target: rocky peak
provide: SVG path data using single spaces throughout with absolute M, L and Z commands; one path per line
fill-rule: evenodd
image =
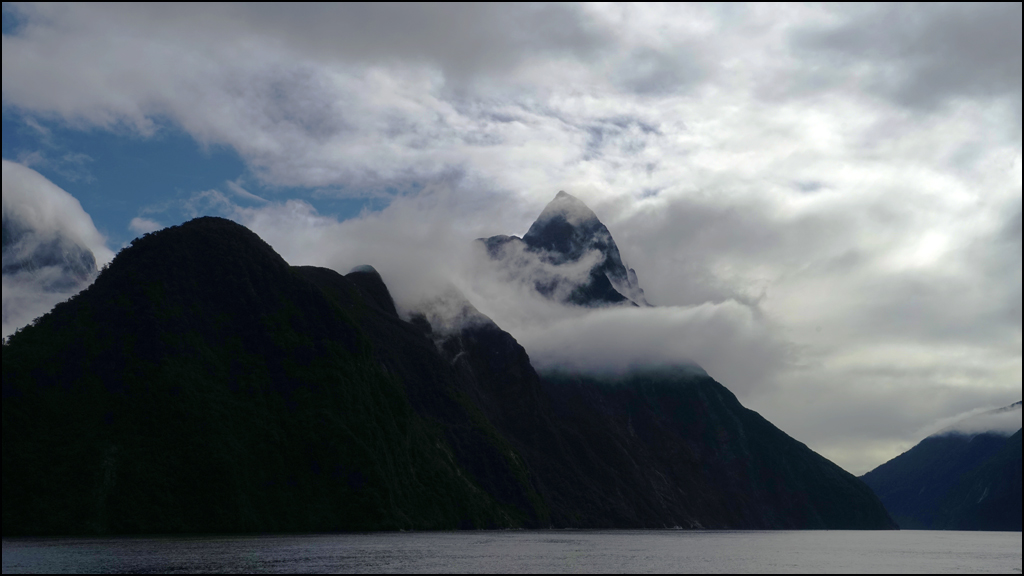
M 586 204 L 562 190 L 545 208 L 524 237 L 496 236 L 482 240 L 494 260 L 506 259 L 508 245 L 521 243 L 524 250 L 535 254 L 546 264 L 557 266 L 579 263 L 583 258 L 598 256 L 588 276 L 573 290 L 569 292 L 568 302 L 591 307 L 631 303 L 642 306 L 648 305 L 638 284 L 635 272 L 623 263 L 619 250 L 609 230 Z M 538 291 L 548 296 L 562 292 L 548 282 L 537 286 Z M 522 276 L 530 277 L 529 271 L 524 269 Z

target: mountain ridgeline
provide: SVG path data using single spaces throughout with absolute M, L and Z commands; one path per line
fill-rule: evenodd
M 889 529 L 895 526 L 868 487 L 742 406 L 726 388 L 695 368 L 637 373 L 612 382 L 574 374 L 539 376 L 514 338 L 466 304 L 477 319 L 452 332 L 439 331 L 424 315 L 402 320 L 381 277 L 368 266 L 347 273 L 289 265 L 251 231 L 224 219 L 202 218 L 140 238 L 124 249 L 89 288 L 10 338 L 3 347 L 3 535 L 270 532 L 485 528 L 744 528 Z M 637 285 L 616 257 L 602 272 Z M 572 235 L 570 249 L 601 243 Z M 578 292 L 580 298 L 611 294 L 595 283 L 595 292 Z M 532 238 L 565 239 L 542 228 Z

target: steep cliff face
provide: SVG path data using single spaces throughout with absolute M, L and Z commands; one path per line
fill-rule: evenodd
M 863 479 L 875 492 L 900 526 L 905 529 L 1020 531 L 1022 522 L 1021 479 L 1021 431 L 1008 438 L 1004 433 L 948 430 L 924 440 L 909 451 L 866 474 Z M 1020 411 L 1020 403 L 997 412 Z

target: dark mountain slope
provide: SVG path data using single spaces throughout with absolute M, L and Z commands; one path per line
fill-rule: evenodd
M 530 472 L 460 384 L 458 375 L 439 353 L 433 341 L 429 337 L 429 325 L 414 325 L 399 319 L 388 291 L 379 275 L 371 269 L 353 272 L 343 277 L 329 270 L 305 267 L 296 269 L 298 273 L 318 286 L 335 302 L 354 317 L 371 343 L 374 357 L 386 371 L 405 383 L 407 396 L 418 413 L 443 426 L 445 438 L 460 466 L 469 472 L 478 484 L 499 501 L 518 511 L 510 525 L 546 526 L 549 520 L 545 505 L 530 485 Z M 363 305 L 352 295 L 353 287 L 366 297 Z
M 444 390 L 406 391 L 444 381 L 407 381 L 379 361 L 380 352 L 356 318 L 396 317 L 366 293 L 365 283 L 324 271 L 338 287 L 330 296 L 306 278 L 315 272 L 293 270 L 254 234 L 226 220 L 205 218 L 140 239 L 124 250 L 89 289 L 13 337 L 3 351 L 3 535 L 30 534 L 282 531 L 514 526 L 525 524 L 537 511 L 499 503 L 460 462 L 467 458 L 461 445 L 450 446 L 450 438 L 469 445 L 496 469 L 483 482 L 505 481 L 506 500 L 528 501 L 529 486 L 507 487 L 518 482 L 490 428 L 444 398 Z M 409 399 L 435 403 L 440 417 L 420 416 Z M 412 334 L 406 339 L 426 351 L 430 341 Z M 449 432 L 445 417 L 461 428 Z M 410 335 L 409 325 L 392 331 Z
M 954 434 L 927 438 L 909 451 L 865 475 L 863 479 L 878 495 L 898 524 L 905 529 L 932 529 L 937 523 L 941 504 L 965 473 L 975 469 L 997 453 L 1005 443 L 1005 437 L 990 435 L 969 436 Z
M 643 476 L 665 513 L 670 510 L 677 526 L 698 525 L 706 528 L 883 529 L 894 527 L 877 498 L 862 482 L 777 429 L 755 412 L 743 408 L 733 394 L 711 378 L 687 368 L 635 372 L 621 379 L 603 380 L 577 375 L 549 375 L 544 378 L 545 388 L 561 411 L 560 417 L 589 438 L 604 436 L 602 456 L 611 457 L 610 445 L 621 450 L 620 459 L 629 459 L 634 470 L 622 469 Z
M 1000 451 L 975 470 L 965 475 L 949 493 L 940 507 L 939 520 L 936 527 L 951 530 L 1022 531 L 1022 453 L 1021 430 L 1006 441 Z
M 538 376 L 529 363 L 526 353 L 512 337 L 490 322 L 480 320 L 443 340 L 442 351 L 461 371 L 463 385 L 493 423 L 505 435 L 530 466 L 540 493 L 549 505 L 555 527 L 712 528 L 886 529 L 895 527 L 877 498 L 862 482 L 789 437 L 755 413 L 742 407 L 732 394 L 701 371 L 686 367 L 635 374 L 616 383 L 569 375 Z
M 901 527 L 907 529 L 989 530 L 1020 530 L 1022 513 L 1021 498 L 1021 463 L 1020 432 L 1010 438 L 996 433 L 970 434 L 947 432 L 927 438 L 909 451 L 866 474 L 863 479 L 875 492 Z

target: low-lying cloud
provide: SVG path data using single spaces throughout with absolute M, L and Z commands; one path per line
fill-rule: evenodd
M 536 367 L 541 370 L 569 370 L 587 373 L 620 375 L 637 368 L 673 366 L 695 363 L 738 394 L 744 394 L 755 388 L 769 386 L 788 361 L 788 349 L 750 308 L 735 302 L 688 307 L 631 308 L 621 307 L 589 311 L 576 317 L 512 327 L 520 342 L 527 348 Z
M 556 278 L 568 282 L 569 287 L 586 282 L 592 261 L 553 266 L 535 254 L 524 252 L 518 256 L 529 265 L 508 267 L 491 259 L 474 237 L 487 234 L 487 215 L 501 211 L 500 205 L 473 213 L 459 212 L 457 190 L 439 190 L 433 194 L 396 201 L 385 210 L 342 222 L 318 215 L 309 205 L 295 202 L 255 209 L 239 209 L 234 216 L 257 232 L 292 263 L 326 266 L 344 273 L 356 265 L 369 264 L 379 271 L 405 315 L 427 309 L 437 322 L 451 323 L 452 318 L 439 318 L 435 303 L 448 300 L 439 297 L 455 288 L 470 304 L 514 336 L 525 348 L 539 370 L 569 369 L 598 374 L 620 374 L 635 367 L 697 364 L 739 393 L 770 385 L 789 360 L 787 344 L 777 336 L 774 328 L 756 309 L 736 301 L 653 308 L 616 307 L 597 310 L 561 304 L 536 292 L 535 282 Z
M 959 415 L 939 422 L 933 427 L 939 430 L 934 435 L 960 434 L 965 435 L 992 434 L 1011 436 L 1022 429 L 1022 411 L 1020 403 L 1010 407 L 991 410 L 980 409 L 972 411 L 965 415 Z

